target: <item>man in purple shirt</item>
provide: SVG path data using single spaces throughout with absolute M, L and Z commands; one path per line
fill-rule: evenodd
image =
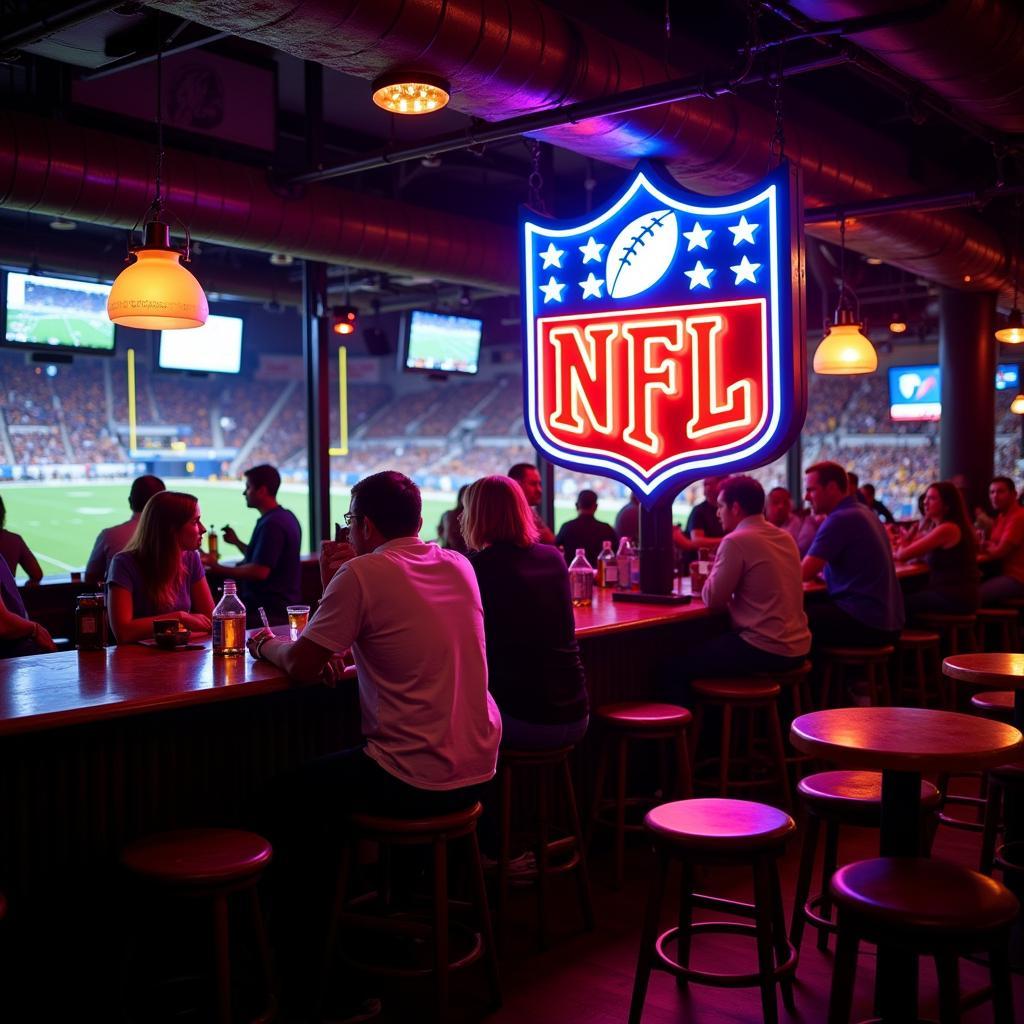
M 816 514 L 826 515 L 803 561 L 803 579 L 809 582 L 823 573 L 828 593 L 828 600 L 814 599 L 808 603 L 808 617 L 815 643 L 851 646 L 880 646 L 895 642 L 904 623 L 903 598 L 896 576 L 890 541 L 877 516 L 848 491 L 847 472 L 835 462 L 820 462 L 806 469 L 806 497 Z
M 128 501 L 132 515 L 128 521 L 102 530 L 96 540 L 85 570 L 85 582 L 91 586 L 95 586 L 106 579 L 110 564 L 114 556 L 121 552 L 134 535 L 138 520 L 147 502 L 152 495 L 166 490 L 164 482 L 154 475 L 146 475 L 136 478 L 132 483 Z

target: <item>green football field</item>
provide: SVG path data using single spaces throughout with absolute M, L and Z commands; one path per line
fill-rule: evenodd
M 7 509 L 6 528 L 22 535 L 38 559 L 45 575 L 64 575 L 71 570 L 84 568 L 97 533 L 103 528 L 125 521 L 129 516 L 127 499 L 130 481 L 105 482 L 84 481 L 56 484 L 0 484 L 0 492 Z M 249 537 L 258 514 L 244 505 L 241 482 L 203 482 L 187 480 L 167 482 L 171 488 L 195 494 L 199 500 L 204 524 L 219 529 L 231 524 L 243 540 Z M 294 512 L 302 524 L 304 548 L 309 546 L 307 491 L 285 483 L 279 496 L 280 502 Z M 435 539 L 437 525 L 443 512 L 455 504 L 453 498 L 425 497 L 423 505 L 423 539 Z M 332 493 L 332 516 L 339 522 L 348 507 L 348 493 L 346 489 Z M 556 524 L 560 524 L 575 514 L 569 503 L 556 508 Z M 221 557 L 230 557 L 238 551 L 226 545 Z
M 9 312 L 7 330 L 13 338 L 25 338 L 29 343 L 46 344 L 56 343 L 84 348 L 106 349 L 111 347 L 113 327 L 105 313 L 99 313 L 94 317 L 85 317 L 80 314 L 68 317 L 54 316 L 52 310 L 39 310 L 23 309 Z

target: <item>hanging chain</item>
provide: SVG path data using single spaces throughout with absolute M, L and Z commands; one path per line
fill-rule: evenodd
M 776 72 L 772 80 L 772 99 L 775 118 L 774 132 L 770 142 L 768 164 L 769 171 L 775 168 L 781 164 L 785 156 L 785 142 L 783 92 L 784 79 L 780 48 Z
M 840 221 L 840 263 L 839 267 L 840 273 L 839 300 L 838 306 L 842 306 L 845 298 L 845 292 L 846 288 L 845 279 L 845 248 L 846 226 L 846 216 L 842 213 Z
M 1014 289 L 1014 296 L 1012 309 L 1018 309 L 1018 294 L 1019 288 L 1020 266 L 1021 224 L 1021 212 L 1022 200 L 1018 196 L 1015 201 L 1016 211 L 1015 222 L 1013 263 Z
M 156 67 L 156 114 L 157 136 L 157 156 L 154 207 L 158 217 L 163 207 L 162 185 L 164 149 L 162 102 L 163 87 L 163 40 L 161 32 L 160 17 L 159 12 L 156 18 L 157 40 Z
M 531 172 L 528 179 L 528 196 L 527 205 L 538 213 L 546 215 L 547 211 L 544 195 L 544 180 L 540 169 L 541 143 L 535 139 L 528 139 L 527 144 L 531 154 Z

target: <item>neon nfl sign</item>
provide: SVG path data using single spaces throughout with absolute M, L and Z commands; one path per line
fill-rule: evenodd
M 786 164 L 743 193 L 711 198 L 684 190 L 653 166 L 643 163 L 625 187 L 604 209 L 573 221 L 542 220 L 524 207 L 520 217 L 525 337 L 524 358 L 525 421 L 531 442 L 550 461 L 570 469 L 612 477 L 628 484 L 646 505 L 700 477 L 744 470 L 773 461 L 789 447 L 803 423 L 807 405 L 803 302 L 803 253 L 798 181 Z

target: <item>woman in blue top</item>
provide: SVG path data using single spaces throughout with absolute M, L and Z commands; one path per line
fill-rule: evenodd
M 209 632 L 214 604 L 199 554 L 202 537 L 205 532 L 197 499 L 189 494 L 167 491 L 152 496 L 145 506 L 133 538 L 124 550 L 113 558 L 108 574 L 108 607 L 112 630 L 118 643 L 132 643 L 152 636 L 154 619 L 174 619 L 193 631 Z

